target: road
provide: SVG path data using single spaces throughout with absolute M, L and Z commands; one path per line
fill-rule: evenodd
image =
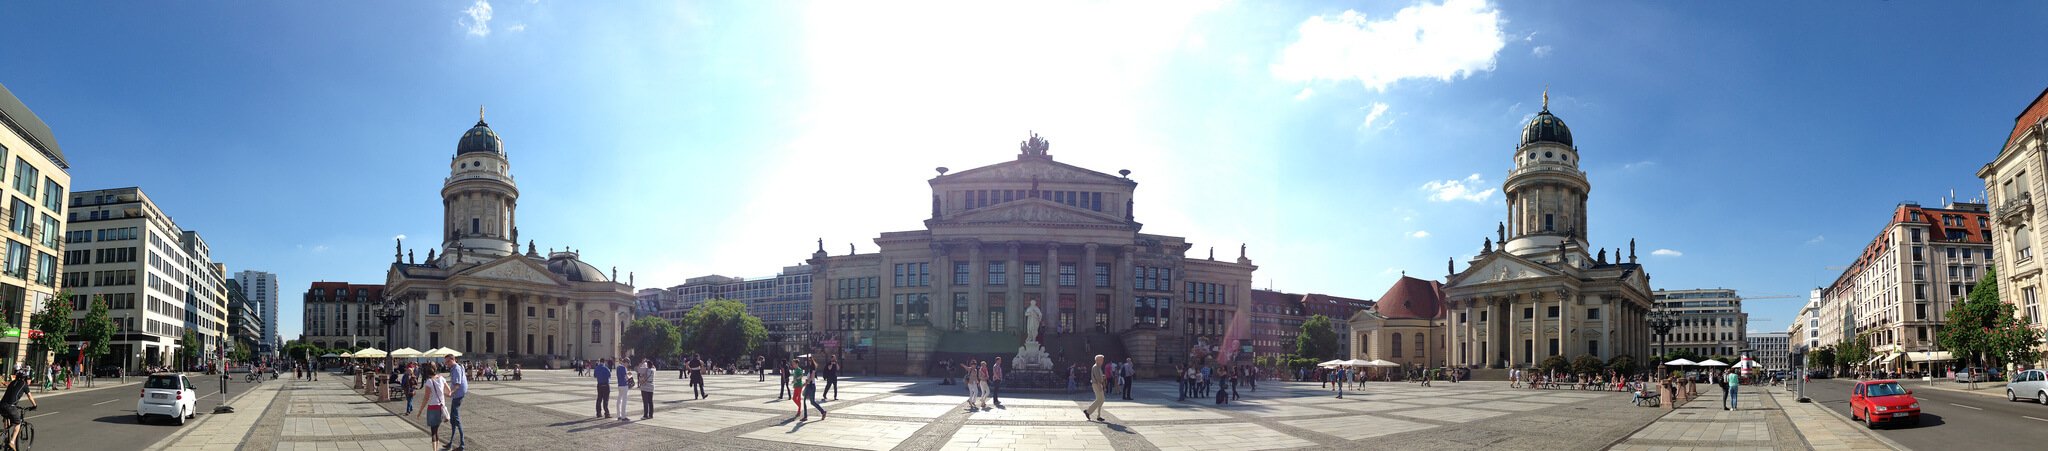
M 1878 434 L 1915 450 L 1986 449 L 2038 449 L 2042 430 L 2048 427 L 2048 406 L 2030 402 L 2008 402 L 2002 397 L 1995 397 L 1930 388 L 1920 380 L 1901 383 L 1920 401 L 1922 412 L 1921 424 L 1917 426 L 1879 426 Z M 1849 412 L 1848 393 L 1854 381 L 1850 379 L 1813 380 L 1805 393 L 1813 401 L 1847 417 Z M 1951 382 L 1932 382 L 1936 384 L 1955 384 Z
M 146 424 L 138 424 L 134 415 L 141 378 L 131 376 L 126 385 L 119 385 L 119 379 L 99 379 L 95 384 L 116 383 L 117 387 L 45 397 L 37 391 L 38 411 L 25 412 L 38 433 L 33 449 L 63 450 L 68 449 L 125 450 L 140 450 L 178 431 L 180 427 L 163 418 L 153 418 Z M 205 376 L 194 372 L 192 376 L 199 398 L 195 406 L 199 419 L 205 419 L 222 400 L 218 376 Z M 242 394 L 250 384 L 242 382 L 243 374 L 235 374 L 229 387 L 229 395 Z M 255 406 L 235 405 L 245 412 Z

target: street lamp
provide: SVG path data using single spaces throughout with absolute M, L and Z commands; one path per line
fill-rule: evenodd
M 1659 355 L 1658 360 L 1660 371 L 1663 366 L 1663 357 L 1668 356 L 1668 337 L 1671 331 L 1676 325 L 1676 320 L 1672 314 L 1666 311 L 1653 311 L 1648 321 L 1649 325 L 1653 330 L 1654 334 L 1659 337 Z
M 391 296 L 385 298 L 374 307 L 374 314 L 381 322 L 384 327 L 387 348 L 396 343 L 392 335 L 392 327 L 404 317 L 406 309 L 402 298 L 397 296 Z M 396 374 L 390 351 L 386 350 L 386 358 L 385 373 L 386 381 L 383 385 L 387 387 L 391 377 Z

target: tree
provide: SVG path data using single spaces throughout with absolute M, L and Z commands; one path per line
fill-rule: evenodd
M 99 359 L 110 352 L 110 342 L 115 331 L 115 325 L 108 312 L 108 307 L 104 299 L 99 296 L 94 296 L 87 314 L 79 326 L 78 333 L 83 340 L 87 342 L 82 350 L 86 359 L 94 362 L 92 366 L 96 367 Z
M 714 362 L 734 362 L 741 357 L 749 355 L 766 341 L 768 334 L 760 319 L 747 313 L 745 305 L 738 301 L 726 299 L 713 299 L 694 307 L 684 316 L 682 326 L 682 352 L 700 354 Z
M 43 350 L 55 352 L 68 347 L 68 337 L 73 332 L 71 316 L 73 311 L 71 301 L 72 295 L 68 290 L 58 293 L 56 297 L 48 299 L 40 310 L 34 313 L 31 318 L 32 327 L 42 332 L 42 336 L 33 340 L 34 344 L 41 346 Z
M 1571 371 L 1575 374 L 1601 374 L 1606 367 L 1605 363 L 1601 361 L 1598 357 L 1591 355 L 1582 355 L 1572 360 Z
M 1318 314 L 1310 317 L 1302 323 L 1295 345 L 1295 355 L 1306 358 L 1315 359 L 1328 359 L 1342 357 L 1337 355 L 1339 348 L 1339 338 L 1336 334 L 1330 318 L 1323 315 Z
M 1938 344 L 1959 355 L 1967 355 L 1973 365 L 1983 366 L 1989 357 L 2001 363 L 2033 360 L 2036 353 L 2035 345 L 2041 334 L 2015 316 L 2015 306 L 1999 300 L 1995 269 L 1989 269 L 1963 302 L 1957 304 L 1946 314 L 1946 324 L 1937 335 Z
M 1618 355 L 1608 361 L 1608 368 L 1622 375 L 1629 375 L 1634 373 L 1637 369 L 1637 363 L 1632 356 L 1624 355 Z
M 675 355 L 679 351 L 682 339 L 680 331 L 666 320 L 652 316 L 639 318 L 632 322 L 623 333 L 623 344 L 637 357 L 660 359 Z

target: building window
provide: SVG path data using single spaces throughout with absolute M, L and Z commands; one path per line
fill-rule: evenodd
M 1058 285 L 1064 287 L 1073 287 L 1077 285 L 1077 269 L 1075 264 L 1061 264 L 1058 266 L 1059 276 Z
M 1023 262 L 1023 285 L 1028 286 L 1037 286 L 1042 284 L 1041 274 L 1042 268 L 1039 262 Z

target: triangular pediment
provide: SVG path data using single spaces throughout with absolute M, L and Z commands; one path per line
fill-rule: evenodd
M 1129 226 L 1128 222 L 1116 217 L 1102 213 L 1072 207 L 1040 199 L 1024 199 L 959 214 L 945 220 L 946 224 L 981 224 L 1004 223 L 1035 224 L 1064 224 L 1102 226 Z
M 549 285 L 563 285 L 564 281 L 560 280 L 537 262 L 530 258 L 515 254 L 502 257 L 494 261 L 475 267 L 456 275 L 456 277 L 469 277 Z
M 1042 158 L 1025 158 L 976 168 L 940 177 L 935 181 L 939 183 L 954 182 L 1025 181 L 1037 180 L 1041 182 L 1132 184 L 1128 179 Z
M 1496 252 L 1487 255 L 1462 273 L 1454 277 L 1448 285 L 1454 287 L 1473 286 L 1564 275 L 1555 269 L 1517 257 L 1505 252 Z

